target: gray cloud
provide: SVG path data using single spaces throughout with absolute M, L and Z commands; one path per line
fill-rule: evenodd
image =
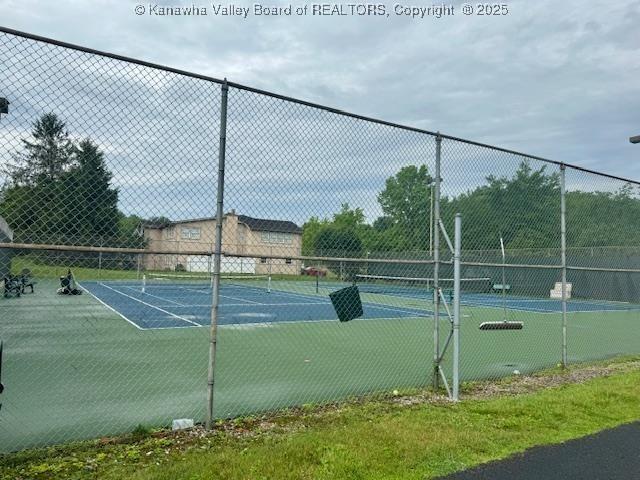
M 628 136 L 640 133 L 640 28 L 640 1 L 608 2 L 509 2 L 510 14 L 504 17 L 474 18 L 460 16 L 439 19 L 373 18 L 176 18 L 138 17 L 132 12 L 136 2 L 53 2 L 9 0 L 0 5 L 0 17 L 10 19 L 8 27 L 218 77 L 358 113 L 509 148 L 640 180 L 640 146 L 628 144 Z M 319 188 L 301 209 L 326 215 L 351 195 L 366 199 L 364 206 L 371 217 L 380 213 L 374 198 L 389 171 L 414 160 L 416 139 L 394 139 L 389 155 L 394 159 L 378 173 L 369 172 L 362 184 L 337 179 L 335 167 L 320 172 Z M 253 168 L 266 178 L 280 175 L 264 161 L 276 159 L 268 153 L 255 154 Z M 461 191 L 493 163 L 488 161 L 476 171 L 459 172 L 460 186 L 451 186 L 452 192 Z M 118 146 L 116 140 L 104 138 L 119 158 L 124 160 L 133 147 L 139 159 L 146 147 Z M 259 181 L 234 184 L 239 197 L 255 198 Z M 198 129 L 197 120 L 180 113 L 181 130 L 186 137 Z M 305 161 L 326 161 L 326 151 L 338 152 L 339 142 L 327 150 L 309 153 Z M 291 169 L 298 159 L 294 153 L 280 155 L 280 168 Z M 340 157 L 341 162 L 352 162 L 356 170 L 372 165 L 354 155 Z M 140 91 L 139 103 L 144 103 L 144 95 L 151 95 L 151 86 L 130 79 Z M 335 188 L 335 203 L 322 202 L 322 189 Z M 336 132 L 333 120 L 322 117 L 320 132 Z M 179 155 L 178 148 L 155 158 L 150 164 Z M 194 99 L 182 98 L 176 103 L 191 110 Z M 137 191 L 123 179 L 123 194 Z M 374 148 L 370 138 L 361 144 L 363 151 Z M 186 93 L 186 86 L 172 87 L 177 96 Z M 272 205 L 277 203 L 277 188 L 269 193 Z M 171 87 L 161 93 L 170 102 Z M 158 2 L 175 6 L 190 2 Z M 346 121 L 344 128 L 358 130 Z M 175 214 L 190 213 L 179 207 Z M 246 148 L 256 149 L 247 139 Z M 503 171 L 513 170 L 512 161 Z M 147 110 L 143 115 L 158 115 Z

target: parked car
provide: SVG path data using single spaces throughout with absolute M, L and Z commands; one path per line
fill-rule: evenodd
M 302 268 L 301 273 L 303 275 L 314 276 L 323 277 L 327 275 L 327 271 L 324 269 L 312 266 Z

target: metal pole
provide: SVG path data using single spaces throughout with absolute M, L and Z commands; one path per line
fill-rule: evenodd
M 435 166 L 435 187 L 434 210 L 434 228 L 433 233 L 434 245 L 433 249 L 434 271 L 434 357 L 433 380 L 433 388 L 437 390 L 439 381 L 438 374 L 440 353 L 439 338 L 439 312 L 440 306 L 439 283 L 439 260 L 440 240 L 439 236 L 440 214 L 440 184 L 441 150 L 442 138 L 438 132 L 436 137 Z
M 567 300 L 566 296 L 567 276 L 566 247 L 566 203 L 565 180 L 565 166 L 563 163 L 560 167 L 560 171 L 561 219 L 561 241 L 562 289 L 562 365 L 564 369 L 568 366 L 567 355 Z
M 219 143 L 218 172 L 217 201 L 216 224 L 216 232 L 214 252 L 214 266 L 212 274 L 213 279 L 211 319 L 210 328 L 210 344 L 209 351 L 207 400 L 206 429 L 211 429 L 213 423 L 215 366 L 216 356 L 220 277 L 222 249 L 222 233 L 224 190 L 224 181 L 226 146 L 227 113 L 228 95 L 228 85 L 226 79 L 221 86 L 220 138 Z
M 429 257 L 432 257 L 433 253 L 433 222 L 434 188 L 433 179 L 430 184 L 430 216 L 429 223 L 430 221 L 429 228 Z
M 453 374 L 452 397 L 454 401 L 459 401 L 459 365 L 460 345 L 459 341 L 460 319 L 460 289 L 461 235 L 461 217 L 458 212 L 455 217 L 454 246 L 454 294 L 453 317 Z
M 503 315 L 503 321 L 506 322 L 507 320 L 507 315 L 506 292 L 506 276 L 505 272 L 506 262 L 506 257 L 503 238 L 501 233 L 500 237 L 500 241 L 502 258 L 502 293 Z

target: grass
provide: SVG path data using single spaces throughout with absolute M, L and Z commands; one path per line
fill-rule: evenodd
M 63 264 L 53 265 L 42 263 L 35 255 L 19 255 L 12 259 L 11 269 L 14 274 L 18 274 L 24 269 L 28 269 L 39 278 L 56 279 L 67 273 L 68 267 Z M 140 273 L 135 269 L 97 268 L 73 266 L 75 259 L 70 259 L 69 263 L 75 276 L 86 280 L 126 280 L 139 279 Z M 297 282 L 307 282 L 316 283 L 316 277 L 304 275 L 278 274 L 271 274 L 272 280 L 289 280 Z M 204 272 L 194 272 L 163 270 L 149 270 L 141 273 L 154 274 L 172 274 L 184 276 L 194 276 L 199 277 L 207 274 Z M 328 275 L 319 279 L 320 284 L 340 282 L 338 278 L 330 272 Z M 235 273 L 223 273 L 224 276 L 243 275 Z
M 221 426 L 214 435 L 205 435 L 201 432 L 170 434 L 149 431 L 143 426 L 138 427 L 132 436 L 22 453 L 0 457 L 1 478 L 43 478 L 160 480 L 167 479 L 352 479 L 415 479 L 432 478 L 488 461 L 502 458 L 535 445 L 555 443 L 582 436 L 640 418 L 640 372 L 636 361 L 631 367 L 611 376 L 595 378 L 580 384 L 567 384 L 520 395 L 470 399 L 461 403 L 429 402 L 407 406 L 402 398 L 381 398 L 349 403 L 331 408 L 305 408 L 269 417 L 239 419 Z M 507 382 L 526 383 L 526 377 Z M 574 367 L 573 373 L 584 367 Z
M 14 274 L 18 274 L 24 269 L 29 269 L 37 279 L 57 279 L 67 273 L 68 267 L 61 263 L 60 265 L 51 265 L 36 261 L 37 257 L 30 255 L 15 256 L 12 260 L 11 269 Z M 103 279 L 107 280 L 136 279 L 139 275 L 136 270 L 111 269 L 105 268 L 101 269 L 95 268 L 74 266 L 75 259 L 70 259 L 69 263 L 75 276 L 84 279 Z

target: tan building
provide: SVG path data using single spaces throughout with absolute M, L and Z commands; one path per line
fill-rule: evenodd
M 238 214 L 233 210 L 224 215 L 222 228 L 223 232 L 222 245 L 223 253 L 221 271 L 226 273 L 285 274 L 299 274 L 302 265 L 300 261 L 286 256 L 296 257 L 301 255 L 301 239 L 302 229 L 292 222 L 281 220 L 260 219 Z M 147 240 L 147 248 L 151 250 L 173 252 L 169 254 L 151 254 L 146 256 L 145 264 L 146 270 L 181 270 L 197 272 L 211 272 L 213 258 L 209 255 L 194 255 L 180 254 L 181 251 L 192 251 L 212 252 L 215 239 L 216 218 L 200 218 L 162 223 L 144 225 L 144 236 Z M 281 256 L 286 258 L 278 259 L 269 258 L 273 256 Z

